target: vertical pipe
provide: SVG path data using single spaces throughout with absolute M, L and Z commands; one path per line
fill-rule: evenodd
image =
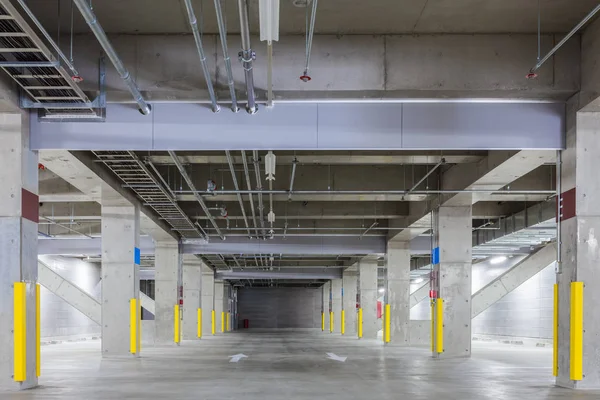
M 345 333 L 345 310 L 341 310 L 341 334 L 344 335 Z
M 359 308 L 358 313 L 358 330 L 357 328 L 358 334 L 358 338 L 362 338 L 363 336 L 363 309 L 361 308 Z
M 14 287 L 13 302 L 13 324 L 14 358 L 14 368 L 13 377 L 14 381 L 21 382 L 26 381 L 26 372 L 27 368 L 26 363 L 26 282 L 15 282 L 13 286 Z
M 584 287 L 583 282 L 571 282 L 571 305 L 570 328 L 570 379 L 574 381 L 578 381 L 583 379 L 582 363 L 583 353 L 583 294 Z
M 232 102 L 231 108 L 233 112 L 238 112 L 239 108 L 237 104 L 237 100 L 232 72 L 231 61 L 228 50 L 227 37 L 221 4 L 221 0 L 214 0 L 214 3 L 216 12 L 219 31 L 220 38 L 227 76 L 229 89 Z
M 36 286 L 36 375 L 37 377 L 41 376 L 41 287 L 39 283 Z
M 215 311 L 213 308 L 211 315 L 211 331 L 212 335 L 215 335 L 216 331 Z
M 197 20 L 193 8 L 191 0 L 184 0 L 185 6 L 189 21 L 193 34 L 200 60 L 201 65 L 207 86 L 212 105 L 213 112 L 220 112 L 220 107 L 217 103 L 216 97 L 210 75 L 203 47 L 201 35 L 197 25 Z
M 179 305 L 174 305 L 174 343 L 179 344 L 180 342 L 180 318 Z
M 384 312 L 385 318 L 385 343 L 389 343 L 391 340 L 391 319 L 390 321 L 391 313 L 391 308 L 390 304 L 386 304 L 385 307 L 385 314 Z
M 248 113 L 252 114 L 256 113 L 257 109 L 254 90 L 253 71 L 253 62 L 255 55 L 251 48 L 249 23 L 248 16 L 248 7 L 247 0 L 238 0 L 238 4 L 240 24 L 241 44 L 242 50 L 240 53 L 240 59 L 245 73 L 245 77 L 247 97 L 247 105 L 246 109 Z
M 198 338 L 202 338 L 202 309 L 200 308 L 198 308 L 197 313 L 197 336 Z
M 558 284 L 554 284 L 554 296 L 553 319 L 553 376 L 558 377 L 558 303 Z
M 440 298 L 436 298 L 436 304 L 436 351 L 438 354 L 443 353 L 444 349 L 443 344 L 443 306 L 444 300 Z
M 137 298 L 131 298 L 129 303 L 130 307 L 130 323 L 129 321 L 130 329 L 130 353 L 135 354 L 138 352 L 137 327 L 138 327 L 137 320 Z

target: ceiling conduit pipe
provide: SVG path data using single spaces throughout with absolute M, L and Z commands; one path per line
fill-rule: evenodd
M 555 54 L 557 50 L 561 47 L 595 15 L 600 9 L 600 3 L 570 31 L 567 35 L 546 54 L 543 58 L 539 59 L 535 66 L 531 69 L 529 73 L 526 77 L 532 79 L 537 77 L 536 71 L 551 57 Z
M 288 201 L 291 201 L 292 194 L 293 192 L 293 188 L 295 177 L 296 169 L 298 161 L 295 157 L 292 164 L 292 170 L 291 174 L 289 192 L 288 197 Z
M 227 38 L 227 34 L 224 21 L 221 3 L 221 0 L 214 0 L 215 7 L 220 37 L 227 76 L 229 89 L 232 102 L 231 109 L 234 112 L 238 112 L 239 108 L 237 104 L 237 100 L 232 72 L 231 61 L 228 50 Z
M 252 191 L 251 185 L 251 181 L 250 179 L 248 166 L 245 152 L 243 149 L 241 152 L 244 169 L 245 177 L 247 183 L 248 191 Z M 253 197 L 252 193 L 248 193 L 253 221 L 257 239 L 259 236 L 258 227 L 256 219 L 256 215 L 253 201 Z
M 264 223 L 264 212 L 263 214 L 264 207 L 262 193 L 262 182 L 260 172 L 260 163 L 257 150 L 253 150 L 253 160 L 255 168 L 255 174 L 257 185 L 257 189 L 259 205 L 260 222 L 261 226 L 262 233 L 264 238 L 266 238 Z
M 191 180 L 184 167 L 178 157 L 174 151 L 168 151 L 169 154 L 173 160 L 175 165 L 186 182 L 188 186 L 194 193 L 195 198 L 198 202 L 219 236 L 222 240 L 226 239 L 222 233 L 210 211 L 206 205 L 203 199 L 199 193 L 195 188 L 195 186 Z
M 239 187 L 232 159 L 229 151 L 227 149 L 225 152 L 231 173 L 234 186 L 236 191 L 239 191 Z M 237 196 L 238 202 L 239 202 L 243 218 L 249 237 L 251 237 L 250 229 L 243 202 L 242 196 L 238 192 Z
M 212 105 L 212 111 L 216 113 L 220 111 L 220 107 L 217 102 L 213 86 L 208 68 L 200 34 L 197 23 L 197 20 L 193 10 L 191 0 L 184 0 L 186 10 L 196 45 L 207 86 Z
M 240 21 L 241 44 L 242 50 L 239 54 L 239 57 L 245 73 L 245 77 L 247 97 L 247 104 L 246 109 L 249 114 L 255 114 L 257 110 L 254 88 L 253 73 L 253 62 L 255 58 L 255 54 L 251 48 L 247 0 L 238 0 L 239 15 Z
M 144 99 L 137 85 L 126 68 L 107 37 L 105 32 L 98 22 L 96 17 L 86 0 L 73 0 L 83 17 L 94 34 L 105 52 L 113 64 L 115 68 L 128 87 L 129 90 L 139 107 L 139 111 L 144 115 L 149 115 L 151 111 L 151 107 Z

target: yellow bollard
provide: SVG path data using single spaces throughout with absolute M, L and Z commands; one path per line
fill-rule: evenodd
M 358 330 L 357 328 L 358 334 L 358 338 L 362 338 L 363 336 L 363 312 L 362 308 L 359 308 L 358 313 Z
M 27 368 L 26 361 L 26 340 L 26 282 L 15 282 L 13 286 L 14 288 L 13 320 L 14 372 L 13 379 L 18 382 L 22 382 L 26 380 L 26 372 Z
M 443 306 L 444 300 L 439 297 L 436 301 L 436 352 L 439 354 L 444 352 L 443 344 Z
M 321 314 L 322 318 L 321 319 L 321 326 L 323 332 L 325 329 L 325 314 L 323 311 Z
M 554 284 L 554 298 L 553 321 L 553 376 L 558 377 L 558 284 Z
M 334 329 L 334 314 L 332 310 L 330 313 L 330 333 L 333 333 Z
M 344 335 L 345 333 L 345 310 L 342 310 L 341 313 L 341 334 Z
M 228 311 L 226 314 L 226 331 L 229 332 L 230 330 L 230 314 Z
M 197 310 L 197 336 L 198 338 L 202 338 L 202 310 L 203 309 L 199 308 Z
M 139 326 L 137 321 L 138 317 L 138 300 L 135 298 L 131 298 L 130 301 L 130 353 L 134 354 L 138 353 L 138 335 L 137 331 Z
M 385 322 L 384 339 L 385 343 L 389 343 L 391 340 L 391 307 L 388 303 L 385 306 L 385 314 L 384 312 L 385 318 Z
M 570 379 L 574 381 L 578 381 L 583 379 L 582 363 L 583 353 L 583 296 L 584 287 L 583 282 L 571 282 L 571 300 L 570 333 Z
M 39 283 L 36 286 L 36 375 L 38 378 L 41 374 L 41 314 L 41 295 L 40 293 L 41 287 Z
M 211 315 L 211 331 L 212 335 L 215 335 L 216 331 L 216 319 L 215 310 L 212 310 Z
M 180 342 L 180 320 L 179 309 L 179 305 L 175 305 L 174 308 L 174 342 L 177 344 L 181 343 Z
M 221 333 L 224 333 L 225 331 L 225 312 L 221 312 Z

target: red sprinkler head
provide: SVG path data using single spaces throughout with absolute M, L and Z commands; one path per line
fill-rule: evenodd
M 302 75 L 301 77 L 300 75 L 300 80 L 302 80 L 304 82 L 309 82 L 311 79 L 311 77 L 307 75 Z
M 527 80 L 528 79 L 535 79 L 539 76 L 534 72 L 531 72 L 526 75 Z
M 75 75 L 76 76 L 72 76 L 72 81 L 76 83 L 80 83 L 84 80 L 83 79 L 81 76 Z

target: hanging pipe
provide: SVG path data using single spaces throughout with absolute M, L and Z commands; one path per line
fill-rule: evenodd
M 234 184 L 235 190 L 239 190 L 238 183 L 232 159 L 229 151 L 226 149 L 226 155 L 229 166 L 231 172 L 232 178 Z M 243 202 L 241 194 L 238 193 L 237 196 L 247 231 L 249 237 L 251 236 L 250 229 Z
M 266 238 L 264 223 L 264 216 L 263 211 L 264 209 L 262 193 L 263 195 L 262 185 L 262 181 L 260 173 L 260 163 L 258 155 L 258 151 L 254 150 L 253 153 L 253 159 L 255 167 L 255 174 L 257 185 L 257 189 L 259 205 L 260 222 L 261 226 L 262 233 L 264 238 Z
M 231 60 L 228 51 L 227 34 L 222 11 L 221 0 L 214 0 L 215 7 L 220 37 L 225 65 L 232 104 L 231 105 L 231 110 L 234 112 L 238 112 L 239 108 L 237 104 L 237 100 L 235 91 L 233 75 L 232 74 Z
M 250 33 L 248 15 L 248 7 L 247 0 L 238 0 L 239 15 L 240 21 L 241 46 L 242 50 L 239 54 L 239 58 L 242 64 L 245 73 L 245 77 L 247 98 L 247 104 L 246 109 L 249 114 L 253 114 L 257 112 L 254 88 L 253 71 L 253 62 L 255 58 L 255 53 L 251 50 Z
M 86 0 L 73 0 L 83 17 L 94 34 L 105 52 L 108 56 L 117 71 L 128 87 L 129 90 L 139 107 L 140 112 L 144 115 L 149 115 L 151 111 L 151 107 L 144 99 L 137 85 L 126 68 L 107 37 L 105 32 L 98 22 L 96 17 Z
M 600 3 L 570 31 L 564 38 L 547 53 L 544 57 L 539 60 L 533 68 L 532 67 L 526 78 L 532 79 L 537 77 L 536 71 L 551 57 L 555 54 L 557 50 L 561 47 L 580 29 L 600 10 Z
M 306 53 L 305 68 L 303 74 L 300 78 L 302 81 L 307 82 L 311 80 L 311 77 L 308 75 L 310 59 L 311 54 L 315 23 L 316 21 L 316 15 L 318 0 L 312 0 L 312 7 L 311 14 L 310 25 L 308 29 L 306 41 Z
M 196 16 L 195 17 L 191 0 L 184 0 L 185 6 L 189 21 L 193 34 L 200 60 L 212 105 L 212 111 L 216 113 L 220 111 L 220 107 L 217 102 L 206 59 L 202 43 L 202 39 L 198 28 Z
M 288 200 L 289 201 L 291 201 L 292 194 L 295 177 L 296 169 L 298 161 L 296 158 L 294 158 L 292 166 L 292 170 L 291 174 L 289 191 Z
M 251 185 L 251 181 L 250 179 L 248 166 L 245 152 L 243 149 L 241 152 L 242 156 L 242 160 L 244 168 L 245 178 L 247 183 L 248 191 L 252 191 Z M 256 215 L 254 206 L 253 197 L 252 193 L 248 193 L 253 221 L 253 224 L 255 229 L 256 237 L 259 237 L 258 227 L 256 219 Z

